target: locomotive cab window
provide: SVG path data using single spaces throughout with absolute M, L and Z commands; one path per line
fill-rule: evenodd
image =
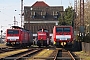
M 46 32 L 48 32 L 48 30 L 43 30 Z
M 39 29 L 38 32 L 42 32 L 42 29 Z
M 70 28 L 68 26 L 67 28 L 63 28 L 63 31 L 66 32 L 70 32 Z
M 56 32 L 62 32 L 63 30 L 63 28 L 56 28 Z
M 70 32 L 70 28 L 68 27 L 58 27 L 57 29 L 56 27 L 56 32 Z
M 19 30 L 9 30 L 8 29 L 7 34 L 19 34 Z

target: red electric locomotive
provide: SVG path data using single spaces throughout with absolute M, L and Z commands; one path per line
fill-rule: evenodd
M 48 30 L 46 29 L 40 29 L 39 31 L 38 29 L 37 36 L 37 46 L 41 47 L 42 46 L 48 46 L 50 43 L 50 35 Z
M 33 34 L 29 31 L 24 29 L 17 26 L 12 26 L 12 29 L 7 29 L 6 34 L 6 45 L 8 45 L 13 46 L 11 45 L 18 46 L 16 45 L 23 46 L 31 46 L 33 43 Z
M 54 45 L 58 46 L 62 45 L 60 46 L 66 46 L 64 45 L 68 46 L 72 46 L 73 38 L 74 38 L 73 27 L 71 26 L 54 26 L 53 31 L 53 35 Z

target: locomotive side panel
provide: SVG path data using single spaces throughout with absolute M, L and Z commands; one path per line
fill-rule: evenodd
M 27 46 L 29 46 L 27 45 L 31 46 L 33 42 L 33 35 L 30 31 L 20 28 L 16 26 L 13 26 L 16 28 L 12 29 L 14 28 L 10 29 L 7 29 L 6 36 L 6 45 L 8 45 L 13 46 L 11 45 L 15 46 L 19 45 L 17 46 L 24 46 L 22 47 Z

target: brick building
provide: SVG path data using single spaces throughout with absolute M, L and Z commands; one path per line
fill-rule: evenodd
M 24 6 L 24 28 L 30 30 L 32 32 L 34 33 L 32 34 L 36 34 L 39 29 L 43 28 L 48 29 L 51 34 L 53 31 L 53 27 L 54 25 L 58 25 L 58 21 L 59 23 L 58 18 L 63 15 L 63 10 L 64 12 L 63 6 L 50 6 L 45 3 L 46 2 L 41 1 L 37 1 L 31 6 Z

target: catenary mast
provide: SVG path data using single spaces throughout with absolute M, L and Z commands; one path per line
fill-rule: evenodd
M 24 13 L 23 6 L 23 0 L 21 0 L 21 27 L 23 28 L 24 23 L 23 18 L 23 11 Z
M 74 9 L 76 14 L 74 16 L 75 20 L 74 21 L 74 29 L 77 30 L 76 27 L 77 29 L 77 0 L 74 0 Z
M 80 0 L 80 26 L 84 26 L 84 0 Z

